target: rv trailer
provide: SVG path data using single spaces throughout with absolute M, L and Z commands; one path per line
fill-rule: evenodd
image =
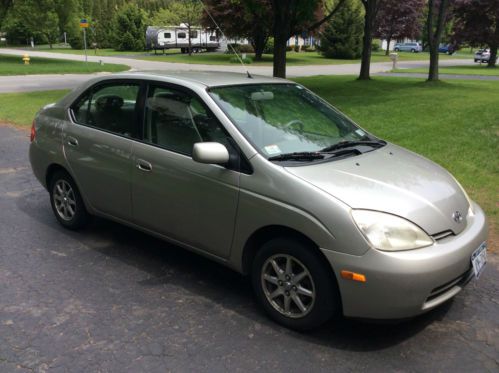
M 179 48 L 182 53 L 188 53 L 189 43 L 188 32 L 188 28 L 184 23 L 179 26 L 149 26 L 146 31 L 146 50 L 155 50 L 155 54 L 159 50 L 163 50 L 163 54 L 166 49 Z M 212 29 L 197 27 L 191 27 L 190 31 L 191 41 L 191 47 L 193 51 L 207 50 L 208 51 L 214 51 L 220 47 L 220 45 L 216 30 Z

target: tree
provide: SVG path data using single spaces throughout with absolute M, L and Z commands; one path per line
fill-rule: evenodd
M 289 38 L 293 35 L 314 31 L 318 28 L 327 20 L 331 19 L 345 2 L 347 0 L 339 0 L 327 16 L 323 17 L 324 2 L 321 0 L 271 0 L 271 7 L 273 15 L 274 60 L 273 63 L 273 75 L 276 77 L 286 78 L 286 45 Z
M 182 23 L 186 25 L 188 30 L 188 54 L 192 55 L 191 33 L 192 35 L 191 28 L 194 26 L 200 26 L 203 12 L 203 5 L 197 0 L 178 0 L 170 3 L 167 7 L 162 9 L 153 16 L 152 20 L 155 25 L 178 25 Z
M 487 45 L 490 49 L 490 55 L 488 67 L 495 67 L 499 43 L 499 5 L 497 0 L 481 0 L 477 1 L 465 0 L 456 0 L 453 13 L 454 17 L 452 40 L 455 44 L 467 43 L 473 46 L 482 46 Z
M 447 14 L 449 6 L 449 0 L 428 0 L 428 7 L 427 30 L 430 55 L 430 61 L 428 81 L 438 81 L 439 77 L 439 54 L 438 50 L 441 40 L 447 18 Z
M 39 33 L 45 36 L 51 49 L 54 42 L 56 42 L 60 35 L 59 26 L 59 19 L 55 9 L 55 4 L 54 0 L 25 0 L 21 1 L 14 1 L 12 9 L 13 14 L 12 16 L 22 22 L 22 23 L 30 33 L 34 34 Z
M 380 2 L 378 11 L 376 17 L 376 27 L 374 35 L 387 41 L 386 55 L 388 55 L 391 41 L 395 39 L 410 38 L 415 38 L 420 34 L 422 25 L 422 15 L 425 4 L 425 0 L 407 0 L 403 1 L 395 0 L 384 0 Z
M 5 17 L 8 11 L 11 7 L 13 3 L 13 0 L 0 0 L 0 29 L 2 26 L 2 24 Z
M 351 59 L 360 58 L 362 51 L 363 19 L 358 3 L 352 0 L 348 0 L 338 12 L 332 22 L 328 22 L 326 27 L 321 36 L 319 49 L 324 56 L 328 58 Z
M 248 39 L 253 47 L 255 52 L 255 60 L 261 60 L 265 47 L 267 44 L 272 28 L 271 8 L 268 0 L 206 0 L 208 10 L 220 27 L 224 34 L 228 37 L 243 37 Z M 202 18 L 202 24 L 206 27 L 215 27 L 212 20 L 208 14 L 204 12 Z
M 113 32 L 115 43 L 115 48 L 120 51 L 131 50 L 139 51 L 145 49 L 145 32 L 147 25 L 147 14 L 136 5 L 132 3 L 132 4 L 123 5 L 115 15 L 113 21 Z
M 364 31 L 362 53 L 360 74 L 358 80 L 370 80 L 370 67 L 372 47 L 373 30 L 374 30 L 376 16 L 378 8 L 378 0 L 361 0 L 365 10 L 364 21 Z

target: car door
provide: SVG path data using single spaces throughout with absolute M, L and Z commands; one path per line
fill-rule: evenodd
M 65 125 L 63 132 L 63 143 L 65 155 L 71 171 L 80 189 L 91 207 L 101 213 L 125 220 L 131 220 L 131 173 L 133 166 L 131 155 L 133 139 L 137 138 L 139 131 L 138 114 L 140 83 L 136 81 L 107 81 L 91 88 L 80 97 L 71 108 L 72 122 Z
M 230 250 L 234 228 L 239 191 L 240 171 L 218 165 L 196 163 L 191 156 L 193 145 L 198 142 L 213 141 L 222 143 L 234 152 L 230 138 L 216 118 L 196 95 L 187 90 L 172 86 L 150 85 L 146 99 L 143 142 L 134 144 L 133 151 L 134 162 L 132 191 L 133 215 L 136 223 L 172 239 L 220 257 L 228 257 Z

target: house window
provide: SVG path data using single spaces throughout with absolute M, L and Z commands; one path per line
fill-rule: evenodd
M 197 38 L 198 36 L 198 31 L 191 31 L 190 36 L 190 38 Z
M 186 37 L 186 33 L 184 32 L 179 32 L 177 35 L 178 38 L 181 39 L 185 39 Z
M 167 32 L 164 33 L 164 38 L 166 39 L 170 39 L 171 37 L 171 33 Z

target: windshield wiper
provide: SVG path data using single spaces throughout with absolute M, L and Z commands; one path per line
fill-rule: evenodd
M 292 153 L 286 153 L 275 156 L 269 157 L 268 160 L 271 161 L 284 161 L 288 160 L 305 161 L 310 161 L 318 159 L 323 159 L 325 156 L 322 154 L 315 152 L 294 152 Z
M 345 148 L 357 146 L 362 146 L 381 147 L 387 144 L 385 143 L 387 142 L 380 140 L 374 140 L 362 141 L 358 140 L 356 141 L 352 141 L 346 140 L 329 146 L 325 148 L 320 150 L 320 152 L 329 152 Z

